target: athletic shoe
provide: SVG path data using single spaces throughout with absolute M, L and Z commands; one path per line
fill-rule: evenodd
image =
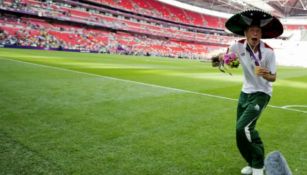
M 262 168 L 260 169 L 252 168 L 252 175 L 264 175 L 264 169 Z
M 248 166 L 244 167 L 241 171 L 241 174 L 247 175 L 251 175 L 253 171 L 252 172 L 252 167 Z

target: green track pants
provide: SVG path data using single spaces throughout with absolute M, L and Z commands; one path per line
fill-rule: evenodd
M 270 96 L 262 92 L 258 92 L 250 94 L 248 94 L 241 92 L 238 104 L 237 111 L 236 135 L 237 146 L 241 154 L 248 164 L 250 166 L 254 168 L 263 168 L 264 164 L 264 147 L 260 137 L 258 133 L 255 128 L 257 121 L 259 118 L 261 113 L 268 103 L 270 99 Z

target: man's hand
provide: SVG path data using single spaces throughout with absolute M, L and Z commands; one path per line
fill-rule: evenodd
M 273 82 L 276 80 L 276 74 L 271 74 L 271 72 L 267 69 L 263 67 L 259 67 L 259 68 L 256 73 L 258 76 L 261 76 L 268 81 Z
M 220 53 L 218 56 L 218 57 L 220 61 L 224 61 L 224 58 L 225 54 L 224 53 Z
M 262 67 L 258 67 L 257 72 L 256 70 L 256 74 L 259 76 L 262 76 L 270 73 L 268 69 Z

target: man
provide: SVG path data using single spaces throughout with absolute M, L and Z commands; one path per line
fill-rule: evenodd
M 246 37 L 231 46 L 228 51 L 236 53 L 242 66 L 244 74 L 243 79 L 243 85 L 238 104 L 237 109 L 236 134 L 237 147 L 248 165 L 241 170 L 241 174 L 263 175 L 264 171 L 264 147 L 261 139 L 255 128 L 261 113 L 267 105 L 272 95 L 272 84 L 276 79 L 276 72 L 275 55 L 273 49 L 261 40 L 263 38 L 274 38 L 280 36 L 283 32 L 283 27 L 278 19 L 265 12 L 256 10 L 249 10 L 233 15 L 226 23 L 225 27 L 233 33 Z M 223 60 L 224 55 L 220 55 L 220 60 Z

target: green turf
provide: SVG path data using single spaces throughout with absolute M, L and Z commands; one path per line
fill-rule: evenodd
M 0 174 L 88 174 L 123 175 L 239 175 L 241 167 L 246 166 L 236 149 L 234 132 L 236 100 L 241 88 L 241 69 L 235 70 L 233 76 L 223 74 L 206 63 L 193 60 L 186 60 L 152 57 L 141 57 L 78 53 L 8 49 L 0 49 Z M 307 113 L 306 91 L 307 87 L 307 68 L 279 67 L 278 79 L 274 86 L 274 95 L 269 106 L 258 123 L 258 128 L 265 144 L 266 152 L 280 150 L 287 159 L 294 175 L 307 175 L 307 149 L 306 145 Z M 281 108 L 288 105 L 304 105 L 285 109 Z

